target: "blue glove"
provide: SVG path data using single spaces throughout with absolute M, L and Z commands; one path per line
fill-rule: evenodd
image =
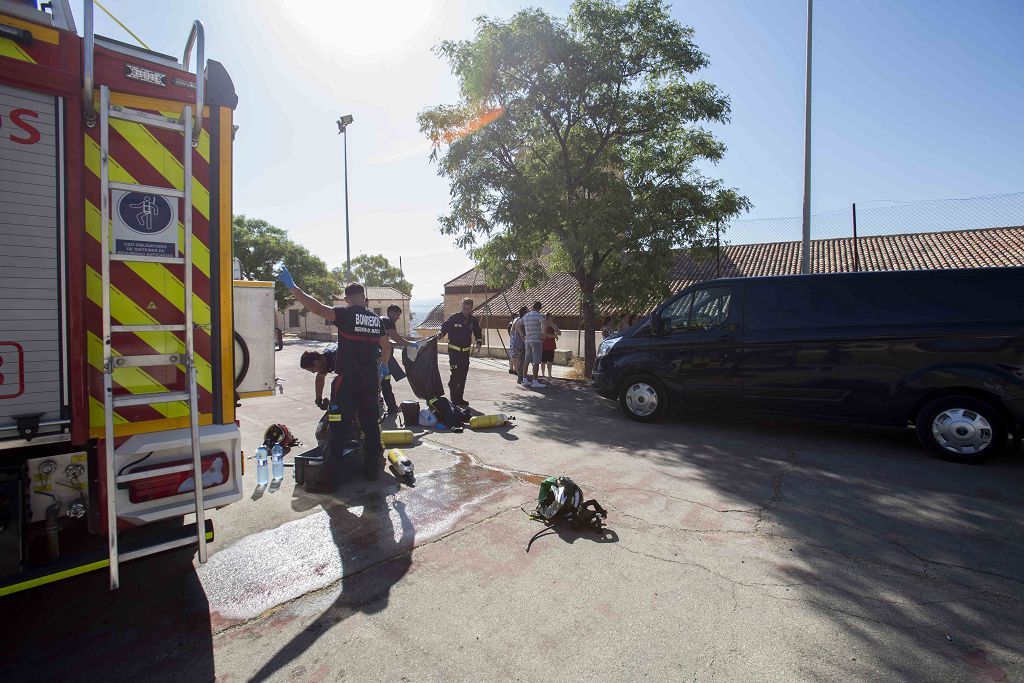
M 296 287 L 294 280 L 286 266 L 282 265 L 276 279 L 289 289 Z
M 387 366 L 383 364 L 379 364 L 379 369 L 381 380 L 389 376 L 390 376 L 390 370 Z

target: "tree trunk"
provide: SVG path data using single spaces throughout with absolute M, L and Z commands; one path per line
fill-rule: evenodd
M 591 282 L 581 282 L 581 308 L 583 319 L 584 337 L 584 372 L 586 377 L 591 377 L 596 359 L 596 345 L 595 341 L 596 321 L 594 294 L 595 285 Z

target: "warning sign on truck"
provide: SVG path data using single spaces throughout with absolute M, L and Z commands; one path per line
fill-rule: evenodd
M 172 199 L 156 194 L 120 190 L 112 192 L 114 253 L 133 256 L 160 256 L 173 257 L 178 255 L 177 246 L 178 203 L 176 199 Z

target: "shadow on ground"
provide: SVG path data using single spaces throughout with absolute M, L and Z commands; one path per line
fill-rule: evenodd
M 373 614 L 387 608 L 392 587 L 410 570 L 415 539 L 415 530 L 402 501 L 394 497 L 400 486 L 392 477 L 384 475 L 389 484 L 366 493 L 357 492 L 366 486 L 360 478 L 343 486 L 338 495 L 312 495 L 297 486 L 294 492 L 293 507 L 297 510 L 305 510 L 321 505 L 328 516 L 331 536 L 341 559 L 343 573 L 339 597 L 307 626 L 289 641 L 283 643 L 271 659 L 252 677 L 253 681 L 268 680 L 300 659 L 330 628 L 357 613 Z
M 100 570 L 0 599 L 3 617 L 0 629 L 0 680 L 15 681 L 95 680 L 100 681 L 209 681 L 214 679 L 214 656 L 208 601 L 191 562 L 196 551 L 190 549 L 149 557 L 121 565 L 121 588 L 110 592 L 107 570 Z
M 721 520 L 727 513 L 738 513 L 745 525 L 727 531 L 769 541 L 777 552 L 765 576 L 750 584 L 779 599 L 802 601 L 879 658 L 890 676 L 910 680 L 940 657 L 968 667 L 984 678 L 998 679 L 1005 674 L 996 662 L 1019 657 L 1024 628 L 1020 615 L 1024 602 L 1024 458 L 1010 449 L 983 466 L 964 466 L 935 459 L 918 446 L 911 432 L 830 423 L 690 411 L 648 426 L 625 419 L 614 402 L 597 398 L 587 385 L 558 381 L 542 392 L 515 394 L 501 404 L 505 412 L 542 414 L 544 436 L 583 447 L 645 460 L 654 465 L 657 475 L 621 484 L 639 501 L 656 494 L 683 501 L 649 522 L 666 527 L 665 534 L 724 531 Z M 686 501 L 695 490 L 706 497 L 711 486 L 712 501 Z M 887 640 L 895 628 L 904 646 L 896 648 Z M 577 479 L 586 492 L 589 483 Z M 580 428 L 599 423 L 600 429 Z

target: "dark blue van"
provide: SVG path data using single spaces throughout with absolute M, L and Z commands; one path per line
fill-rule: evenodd
M 599 395 L 618 400 L 626 415 L 637 421 L 656 421 L 673 402 L 900 426 L 913 425 L 922 444 L 941 457 L 962 462 L 978 462 L 998 452 L 1012 434 L 1019 439 L 1024 419 L 1024 267 L 976 269 L 861 273 L 721 279 L 690 286 L 656 308 L 646 320 L 601 343 L 592 382 Z

